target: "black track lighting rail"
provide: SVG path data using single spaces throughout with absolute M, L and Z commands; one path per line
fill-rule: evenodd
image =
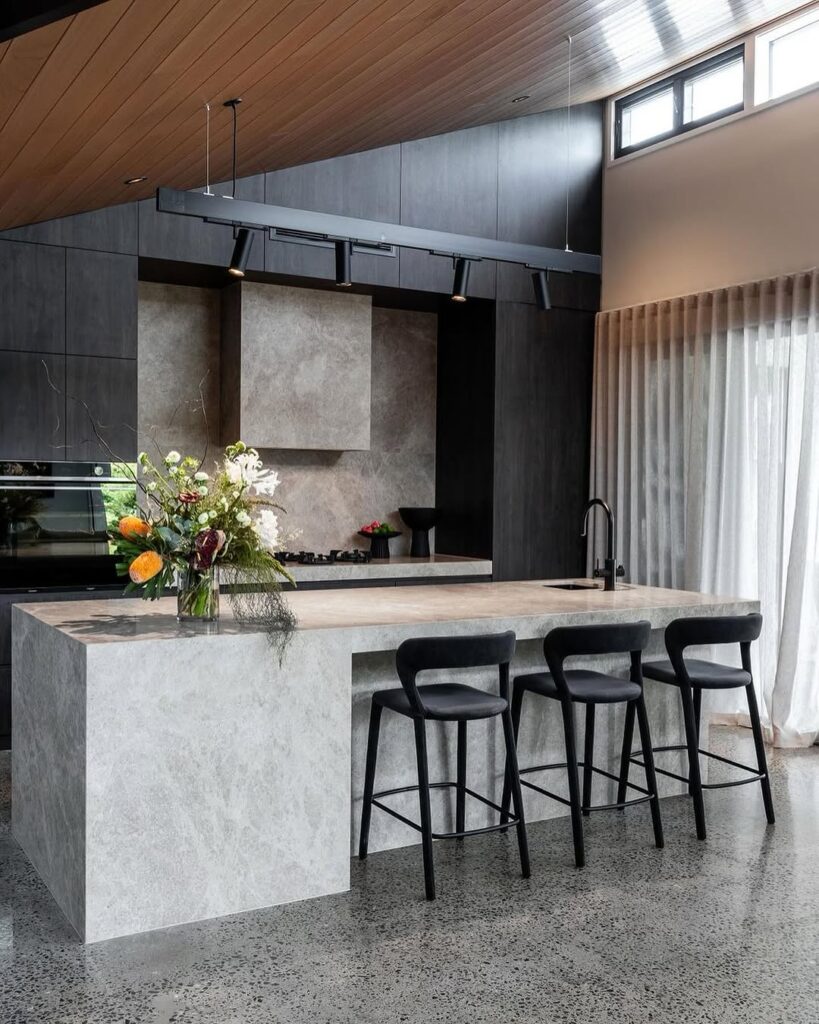
M 477 260 L 485 259 L 558 272 L 577 272 L 597 275 L 601 274 L 601 258 L 597 255 L 471 236 L 278 206 L 227 197 L 161 187 L 157 191 L 157 211 L 242 227 L 265 230 L 273 228 L 285 231 L 307 232 L 320 238 L 368 244 L 383 244 L 428 251 L 458 258 Z

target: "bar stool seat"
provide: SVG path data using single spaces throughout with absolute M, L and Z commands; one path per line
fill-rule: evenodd
M 728 689 L 749 686 L 752 681 L 751 674 L 743 669 L 697 659 L 686 659 L 685 664 L 689 680 L 692 686 L 707 689 Z M 674 685 L 678 684 L 677 675 L 670 660 L 643 663 L 643 673 L 645 677 Z
M 589 670 L 565 670 L 564 675 L 571 700 L 578 703 L 616 703 L 638 699 L 642 692 L 639 684 L 628 679 L 620 678 Z M 558 699 L 561 695 L 557 684 L 550 673 L 537 673 L 515 677 L 515 686 L 523 690 Z
M 508 704 L 504 698 L 474 688 L 464 684 L 449 683 L 418 685 L 417 691 L 423 703 L 427 718 L 441 721 L 464 720 L 475 720 L 497 716 L 507 710 Z M 417 715 L 406 692 L 402 687 L 375 692 L 372 698 L 374 702 L 397 713 L 410 717 Z
M 751 644 L 759 638 L 763 617 L 758 613 L 741 616 L 697 617 L 676 619 L 666 627 L 665 640 L 669 660 L 643 664 L 643 676 L 677 687 L 681 700 L 686 742 L 651 748 L 652 762 L 654 753 L 686 751 L 688 760 L 688 777 L 655 765 L 655 772 L 686 784 L 693 799 L 696 834 L 701 841 L 706 838 L 704 790 L 729 788 L 760 782 L 767 822 L 774 825 L 775 818 L 761 724 L 751 669 Z M 740 763 L 700 747 L 700 725 L 703 690 L 741 688 L 745 690 L 756 755 L 756 766 Z M 684 652 L 691 647 L 707 647 L 730 644 L 739 644 L 742 669 L 686 657 Z M 629 704 L 626 714 L 626 738 L 623 749 L 623 766 L 617 800 L 623 799 L 628 782 L 628 767 L 630 763 L 643 766 L 649 749 L 646 743 L 637 751 L 630 750 L 634 712 Z M 723 782 L 703 783 L 700 768 L 700 757 L 712 759 L 742 771 L 745 775 Z
M 509 666 L 515 650 L 515 633 L 509 632 L 471 636 L 405 639 L 396 652 L 396 669 L 402 687 L 374 692 L 371 703 L 358 858 L 367 859 L 372 808 L 377 808 L 421 833 L 426 899 L 433 900 L 436 894 L 433 855 L 433 839 L 457 839 L 507 830 L 510 822 L 516 827 L 522 877 L 530 877 L 528 846 L 509 697 Z M 506 751 L 505 784 L 509 788 L 515 813 L 510 815 L 508 798 L 503 806 L 467 787 L 467 733 L 468 721 L 500 717 Z M 418 783 L 375 792 L 375 782 L 381 718 L 385 708 L 412 720 L 414 727 Z M 426 727 L 429 720 L 457 725 L 457 780 L 429 782 Z M 496 667 L 499 693 L 486 692 L 465 684 L 441 681 L 436 684 L 418 685 L 417 678 L 420 673 Z M 455 789 L 455 830 L 443 832 L 433 830 L 430 802 L 430 789 Z M 500 814 L 501 822 L 467 829 L 465 823 L 467 795 Z M 407 817 L 383 799 L 416 791 L 419 797 L 420 824 Z

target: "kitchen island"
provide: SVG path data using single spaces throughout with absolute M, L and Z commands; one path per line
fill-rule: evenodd
M 567 591 L 540 581 L 301 592 L 287 595 L 300 623 L 280 665 L 263 634 L 234 621 L 227 606 L 218 625 L 193 626 L 175 621 L 175 602 L 87 601 L 13 607 L 13 832 L 80 937 L 89 942 L 349 889 L 349 856 L 357 834 L 370 693 L 396 684 L 394 650 L 406 638 L 514 630 L 519 641 L 512 673 L 542 665 L 541 638 L 554 626 L 648 619 L 653 625 L 649 657 L 662 652 L 662 629 L 680 615 L 737 614 L 758 610 L 754 601 L 627 585 L 609 594 L 597 588 Z M 378 769 L 378 789 L 414 782 L 412 730 L 394 716 L 385 716 Z M 503 772 L 502 746 L 493 722 L 475 722 L 470 729 L 469 774 L 472 787 L 497 797 Z M 521 764 L 563 759 L 560 722 L 554 708 L 532 707 L 525 716 L 519 744 Z M 647 696 L 655 743 L 680 734 L 675 692 L 654 686 Z M 374 815 L 370 852 L 418 841 L 416 834 L 388 815 Z M 443 724 L 430 731 L 431 778 L 453 777 L 454 737 Z M 617 754 L 622 722 L 614 716 L 599 722 L 599 765 Z M 527 793 L 527 817 L 534 820 L 563 810 Z M 470 679 L 488 687 L 497 685 L 496 673 L 470 673 Z M 482 824 L 487 809 L 469 807 L 467 826 Z M 448 816 L 444 803 L 433 806 L 433 815 Z M 409 793 L 405 810 L 416 813 Z

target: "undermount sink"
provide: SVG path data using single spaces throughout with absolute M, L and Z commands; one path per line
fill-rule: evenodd
M 568 582 L 566 583 L 545 584 L 546 588 L 558 589 L 570 591 L 579 591 L 595 589 L 599 591 L 600 587 L 598 584 L 590 583 L 580 583 Z

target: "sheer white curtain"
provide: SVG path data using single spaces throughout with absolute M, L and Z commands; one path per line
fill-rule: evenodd
M 770 740 L 783 747 L 813 744 L 819 730 L 819 270 L 793 276 L 599 314 L 597 324 L 592 435 L 591 493 L 607 498 L 617 511 L 617 551 L 633 582 L 760 599 L 765 622 L 758 655 L 757 685 Z M 740 703 L 722 705 L 723 713 L 739 712 Z

